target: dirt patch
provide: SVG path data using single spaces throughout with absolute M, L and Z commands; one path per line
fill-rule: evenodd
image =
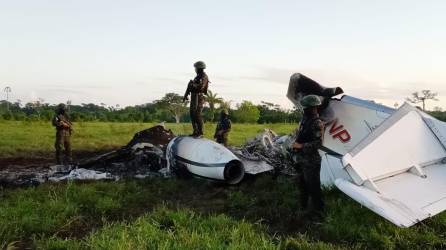
M 48 156 L 34 157 L 10 157 L 0 158 L 0 170 L 7 169 L 13 167 L 28 168 L 32 168 L 37 166 L 40 167 L 47 166 L 55 164 L 55 159 L 53 156 L 54 152 L 48 152 Z M 106 152 L 117 149 L 118 148 L 111 148 L 106 150 L 90 151 L 83 151 L 81 150 L 73 151 L 73 157 L 76 162 L 79 161 L 90 158 L 96 155 L 105 153 Z
M 47 165 L 51 163 L 52 163 L 53 159 L 49 158 L 40 157 L 32 158 L 17 157 L 15 158 L 0 158 L 0 170 L 3 170 L 12 167 L 27 167 L 38 166 Z

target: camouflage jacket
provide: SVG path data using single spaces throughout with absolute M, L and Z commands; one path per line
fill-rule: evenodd
M 201 93 L 203 94 L 207 94 L 209 82 L 209 79 L 206 73 L 203 72 L 202 74 L 198 74 L 194 79 L 192 82 L 192 85 L 191 92 L 197 94 Z
M 58 130 L 71 130 L 72 128 L 72 124 L 67 115 L 61 114 L 57 115 L 55 115 L 52 120 L 52 125 Z
M 299 128 L 297 137 L 296 142 L 303 144 L 303 148 L 298 151 L 300 153 L 306 155 L 319 155 L 318 150 L 322 145 L 325 125 L 323 121 L 319 118 L 320 117 L 316 115 L 311 117 L 305 115 L 302 120 Z
M 215 137 L 219 135 L 217 134 L 222 131 L 224 131 L 221 133 L 228 133 L 231 129 L 231 120 L 228 118 L 224 118 L 219 121 L 216 128 L 215 135 L 214 135 Z

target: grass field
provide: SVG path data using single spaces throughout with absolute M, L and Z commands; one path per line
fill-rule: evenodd
M 0 248 L 20 249 L 26 247 L 42 249 L 352 249 L 446 249 L 446 214 L 443 213 L 407 229 L 398 228 L 350 199 L 338 191 L 325 191 L 327 210 L 324 222 L 315 223 L 307 218 L 297 202 L 298 193 L 293 178 L 282 176 L 275 178 L 267 174 L 246 180 L 238 186 L 226 186 L 198 179 L 170 179 L 150 178 L 142 180 L 124 180 L 117 182 L 72 182 L 56 184 L 45 184 L 34 188 L 0 189 Z M 52 131 L 46 124 L 2 123 L 1 149 L 11 149 L 1 154 L 12 157 L 47 153 L 52 150 Z M 85 123 L 76 125 L 77 132 L 75 142 L 76 147 L 86 146 L 90 150 L 116 147 L 126 143 L 135 131 L 150 126 L 150 124 L 115 124 Z M 232 144 L 239 144 L 263 128 L 259 125 L 236 125 L 231 140 Z M 188 133 L 188 125 L 169 125 L 178 134 Z M 295 126 L 290 125 L 273 125 L 274 129 L 285 134 Z M 211 135 L 212 126 L 207 126 L 207 136 Z M 25 142 L 29 136 L 32 146 Z M 42 138 L 38 132 L 47 133 Z M 5 130 L 8 138 L 3 141 Z M 20 136 L 25 128 L 26 135 Z
M 55 131 L 49 122 L 31 122 L 9 121 L 2 121 L 0 124 L 0 157 L 46 157 L 53 155 L 54 146 Z M 80 122 L 74 124 L 74 133 L 72 137 L 72 146 L 74 151 L 87 151 L 92 152 L 100 150 L 105 150 L 117 148 L 127 144 L 136 132 L 153 126 L 155 124 L 145 123 L 111 123 L 89 122 Z M 235 145 L 243 144 L 247 138 L 251 137 L 266 127 L 271 128 L 278 133 L 287 134 L 298 126 L 294 124 L 272 124 L 268 125 L 248 124 L 238 124 L 234 126 L 230 136 L 230 144 Z M 191 124 L 167 124 L 166 127 L 170 128 L 177 135 L 191 134 Z M 205 124 L 205 136 L 212 139 L 215 129 L 215 124 Z

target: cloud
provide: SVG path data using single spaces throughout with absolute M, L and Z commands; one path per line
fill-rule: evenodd
M 270 67 L 257 67 L 258 71 L 260 71 L 260 75 L 255 75 L 249 76 L 245 75 L 238 78 L 242 80 L 259 81 L 257 80 L 263 81 L 280 84 L 288 84 L 289 80 L 289 78 L 293 72 L 292 70 Z

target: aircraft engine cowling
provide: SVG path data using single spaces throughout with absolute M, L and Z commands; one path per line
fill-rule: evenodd
M 207 139 L 182 136 L 173 139 L 168 145 L 166 153 L 166 157 L 168 160 L 168 166 L 171 171 L 178 172 L 182 172 L 186 171 L 194 176 L 224 182 L 230 184 L 237 184 L 243 179 L 245 172 L 243 164 L 238 157 L 222 145 Z

